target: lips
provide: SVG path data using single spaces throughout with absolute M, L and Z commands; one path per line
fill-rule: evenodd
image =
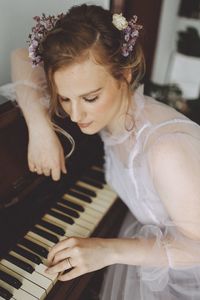
M 94 121 L 87 123 L 78 123 L 78 126 L 81 128 L 85 128 L 90 126 L 93 122 Z

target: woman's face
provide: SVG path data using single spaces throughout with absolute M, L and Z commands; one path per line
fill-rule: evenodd
M 122 99 L 123 90 L 124 83 L 120 83 L 109 74 L 105 67 L 96 63 L 90 58 L 80 63 L 77 63 L 65 68 L 55 71 L 54 78 L 61 104 L 64 110 L 70 117 L 72 121 L 77 123 L 83 133 L 90 134 L 95 134 L 105 127 L 113 133 L 119 125 L 119 118 L 124 110 L 124 105 Z

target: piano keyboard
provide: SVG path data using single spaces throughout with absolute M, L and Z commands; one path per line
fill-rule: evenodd
M 59 241 L 71 236 L 88 237 L 92 234 L 109 209 L 114 203 L 117 198 L 116 193 L 105 183 L 103 171 L 98 166 L 93 166 L 86 175 L 77 181 L 42 217 L 38 224 L 35 224 L 26 234 L 0 262 L 0 299 L 25 300 L 45 299 L 46 297 L 57 281 L 57 276 L 48 275 L 44 272 L 46 268 L 46 261 L 49 249 Z

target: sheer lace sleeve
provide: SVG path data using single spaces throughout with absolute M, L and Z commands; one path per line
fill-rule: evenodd
M 28 57 L 28 53 L 27 49 L 17 49 L 12 52 L 11 57 L 11 73 L 12 83 L 9 83 L 0 87 L 0 94 L 1 94 L 10 100 L 14 101 L 16 99 L 19 104 L 24 101 L 25 102 L 29 100 L 33 93 L 33 98 L 37 98 L 44 106 L 49 107 L 49 95 L 44 71 L 42 66 L 38 66 L 37 68 L 32 68 L 30 60 Z
M 141 268 L 141 279 L 150 286 L 152 290 L 162 290 L 167 284 L 176 285 L 176 278 L 181 282 L 183 287 L 188 284 L 187 280 L 193 281 L 193 287 L 196 285 L 200 286 L 200 192 L 200 126 L 195 125 L 186 125 L 180 129 L 172 133 L 158 134 L 146 145 L 146 156 L 148 164 L 149 174 L 155 190 L 149 190 L 149 197 L 151 197 L 151 193 L 156 193 L 154 199 L 159 198 L 163 205 L 167 213 L 168 217 L 162 224 L 158 226 L 154 224 L 150 225 L 144 225 L 136 235 L 137 238 L 156 240 L 147 254 L 145 260 Z M 166 260 L 162 258 L 164 253 Z M 156 204 L 155 206 L 155 216 L 156 214 Z

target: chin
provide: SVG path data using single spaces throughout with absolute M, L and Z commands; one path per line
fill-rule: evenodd
M 88 135 L 93 135 L 99 133 L 101 129 L 98 129 L 94 130 L 96 129 L 86 128 L 80 128 L 81 132 Z

